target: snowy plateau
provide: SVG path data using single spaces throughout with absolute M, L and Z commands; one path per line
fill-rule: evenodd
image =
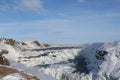
M 5 39 L 0 39 L 0 80 L 120 80 L 120 43 L 119 41 L 104 43 L 80 44 L 78 45 L 57 45 L 40 43 L 37 41 L 28 41 L 24 42 L 16 41 L 12 39 L 8 39 L 4 38 Z

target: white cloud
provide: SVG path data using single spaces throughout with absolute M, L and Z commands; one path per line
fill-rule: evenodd
M 0 1 L 3 3 L 1 4 L 0 5 L 0 11 L 14 10 L 27 11 L 35 12 L 40 13 L 44 13 L 48 10 L 45 10 L 43 7 L 42 1 L 40 0 L 12 0 L 11 3 L 8 3 L 8 0 L 6 0 L 2 1 L 4 0 Z
M 18 6 L 15 6 L 16 9 L 22 10 L 35 11 L 39 12 L 39 13 L 47 11 L 43 8 L 41 0 L 21 0 L 18 2 L 20 2 Z

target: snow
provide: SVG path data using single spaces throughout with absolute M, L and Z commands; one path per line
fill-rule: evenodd
M 99 47 L 98 44 L 94 44 L 88 45 L 89 46 L 85 49 L 84 49 L 83 53 L 84 53 L 86 54 L 82 54 L 87 58 L 90 63 L 89 65 L 88 63 L 88 68 L 93 70 L 90 71 L 94 73 L 95 74 L 99 74 L 97 75 L 101 77 L 97 77 L 102 79 L 99 80 L 106 80 L 105 77 L 106 76 L 110 78 L 110 79 L 119 79 L 120 77 L 120 71 L 119 73 L 120 66 L 119 61 L 120 63 L 120 58 L 119 53 L 120 55 L 119 51 L 120 53 L 120 42 L 115 42 L 111 43 L 105 43 L 103 44 L 99 43 Z M 108 54 L 104 56 L 105 60 L 98 60 L 95 58 L 95 54 L 97 54 L 94 52 L 98 50 L 105 51 L 109 52 L 108 53 Z M 118 55 L 118 57 L 115 56 Z M 111 78 L 109 77 L 113 77 Z
M 13 62 L 12 60 L 11 64 L 13 67 L 19 70 L 21 69 L 25 71 L 26 72 L 33 74 L 38 78 L 42 80 L 55 80 L 55 79 L 43 73 L 38 71 L 37 68 L 33 67 L 29 68 L 31 67 L 26 67 L 25 65 L 17 63 L 18 62 Z
M 25 43 L 28 45 L 26 46 L 32 48 L 30 49 L 40 48 L 44 48 L 46 47 L 42 44 L 41 43 L 39 47 L 38 45 L 33 42 L 35 41 L 26 41 Z
M 22 71 L 22 70 L 32 75 L 34 75 L 38 78 L 42 80 L 85 80 L 106 80 L 106 78 L 111 79 L 109 80 L 115 79 L 120 80 L 120 43 L 119 41 L 106 43 L 96 43 L 90 44 L 72 45 L 55 45 L 49 48 L 46 48 L 43 46 L 38 47 L 38 46 L 31 41 L 25 42 L 27 45 L 16 44 L 15 46 L 12 46 L 4 43 L 4 41 L 0 43 L 0 50 L 4 49 L 9 51 L 9 53 L 4 55 L 9 61 L 11 65 L 10 66 L 17 69 Z M 11 77 L 11 80 L 16 80 L 20 78 L 23 78 L 16 74 L 12 74 L 7 76 L 2 80 L 6 80 Z M 89 72 L 86 71 L 88 70 Z
M 39 72 L 38 71 L 38 70 L 33 67 L 34 68 L 30 67 L 32 68 L 29 68 L 22 64 L 17 62 L 18 58 L 21 54 L 21 50 L 17 49 L 19 48 L 13 48 L 15 47 L 2 43 L 0 45 L 0 49 L 3 50 L 8 50 L 9 52 L 10 53 L 6 55 L 5 53 L 4 56 L 9 60 L 10 64 L 10 66 L 19 70 L 23 71 L 23 70 L 27 72 L 28 73 L 30 73 L 36 76 L 38 76 L 36 77 L 42 80 L 55 80 L 55 79 L 43 73 Z M 7 80 L 9 79 L 12 80 L 10 79 L 15 80 L 20 80 L 20 79 L 13 75 L 9 75 L 5 77 L 4 76 L 3 80 Z
M 12 74 L 11 74 L 1 78 L 0 80 L 27 80 L 20 75 L 21 74 L 16 73 Z

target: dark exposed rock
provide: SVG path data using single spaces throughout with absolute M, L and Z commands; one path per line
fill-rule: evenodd
M 37 41 L 32 41 L 38 46 L 40 46 L 40 43 Z
M 104 60 L 104 56 L 107 55 L 108 52 L 106 51 L 96 51 L 97 54 L 95 55 L 96 59 L 100 60 Z
M 118 55 L 117 53 L 115 56 L 120 59 L 120 51 Z
M 3 56 L 0 55 L 0 64 L 3 65 L 10 65 L 9 61 Z
M 20 43 L 23 45 L 28 45 L 26 43 L 22 42 Z
M 88 74 L 89 72 L 88 68 L 87 70 L 87 65 L 85 57 L 81 55 L 82 56 L 78 56 L 76 57 L 74 63 L 76 64 L 75 68 L 76 66 L 76 70 L 72 73 L 78 72 L 81 73 L 85 73 Z
M 50 45 L 48 44 L 42 44 L 46 47 L 50 47 Z
M 8 54 L 8 51 L 6 50 L 1 50 L 0 55 L 0 64 L 3 65 L 10 65 L 9 61 L 2 55 L 7 54 Z
M 15 40 L 11 39 L 8 39 L 4 42 L 7 44 L 14 46 L 16 44 Z
M 6 50 L 1 50 L 0 55 L 7 54 L 8 54 L 8 51 Z
M 51 55 L 54 57 L 56 57 L 56 55 Z

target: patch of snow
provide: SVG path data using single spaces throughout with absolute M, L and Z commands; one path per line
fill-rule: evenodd
M 17 73 L 13 73 L 15 74 L 11 74 L 4 77 L 0 78 L 0 80 L 27 80 L 19 74 Z

